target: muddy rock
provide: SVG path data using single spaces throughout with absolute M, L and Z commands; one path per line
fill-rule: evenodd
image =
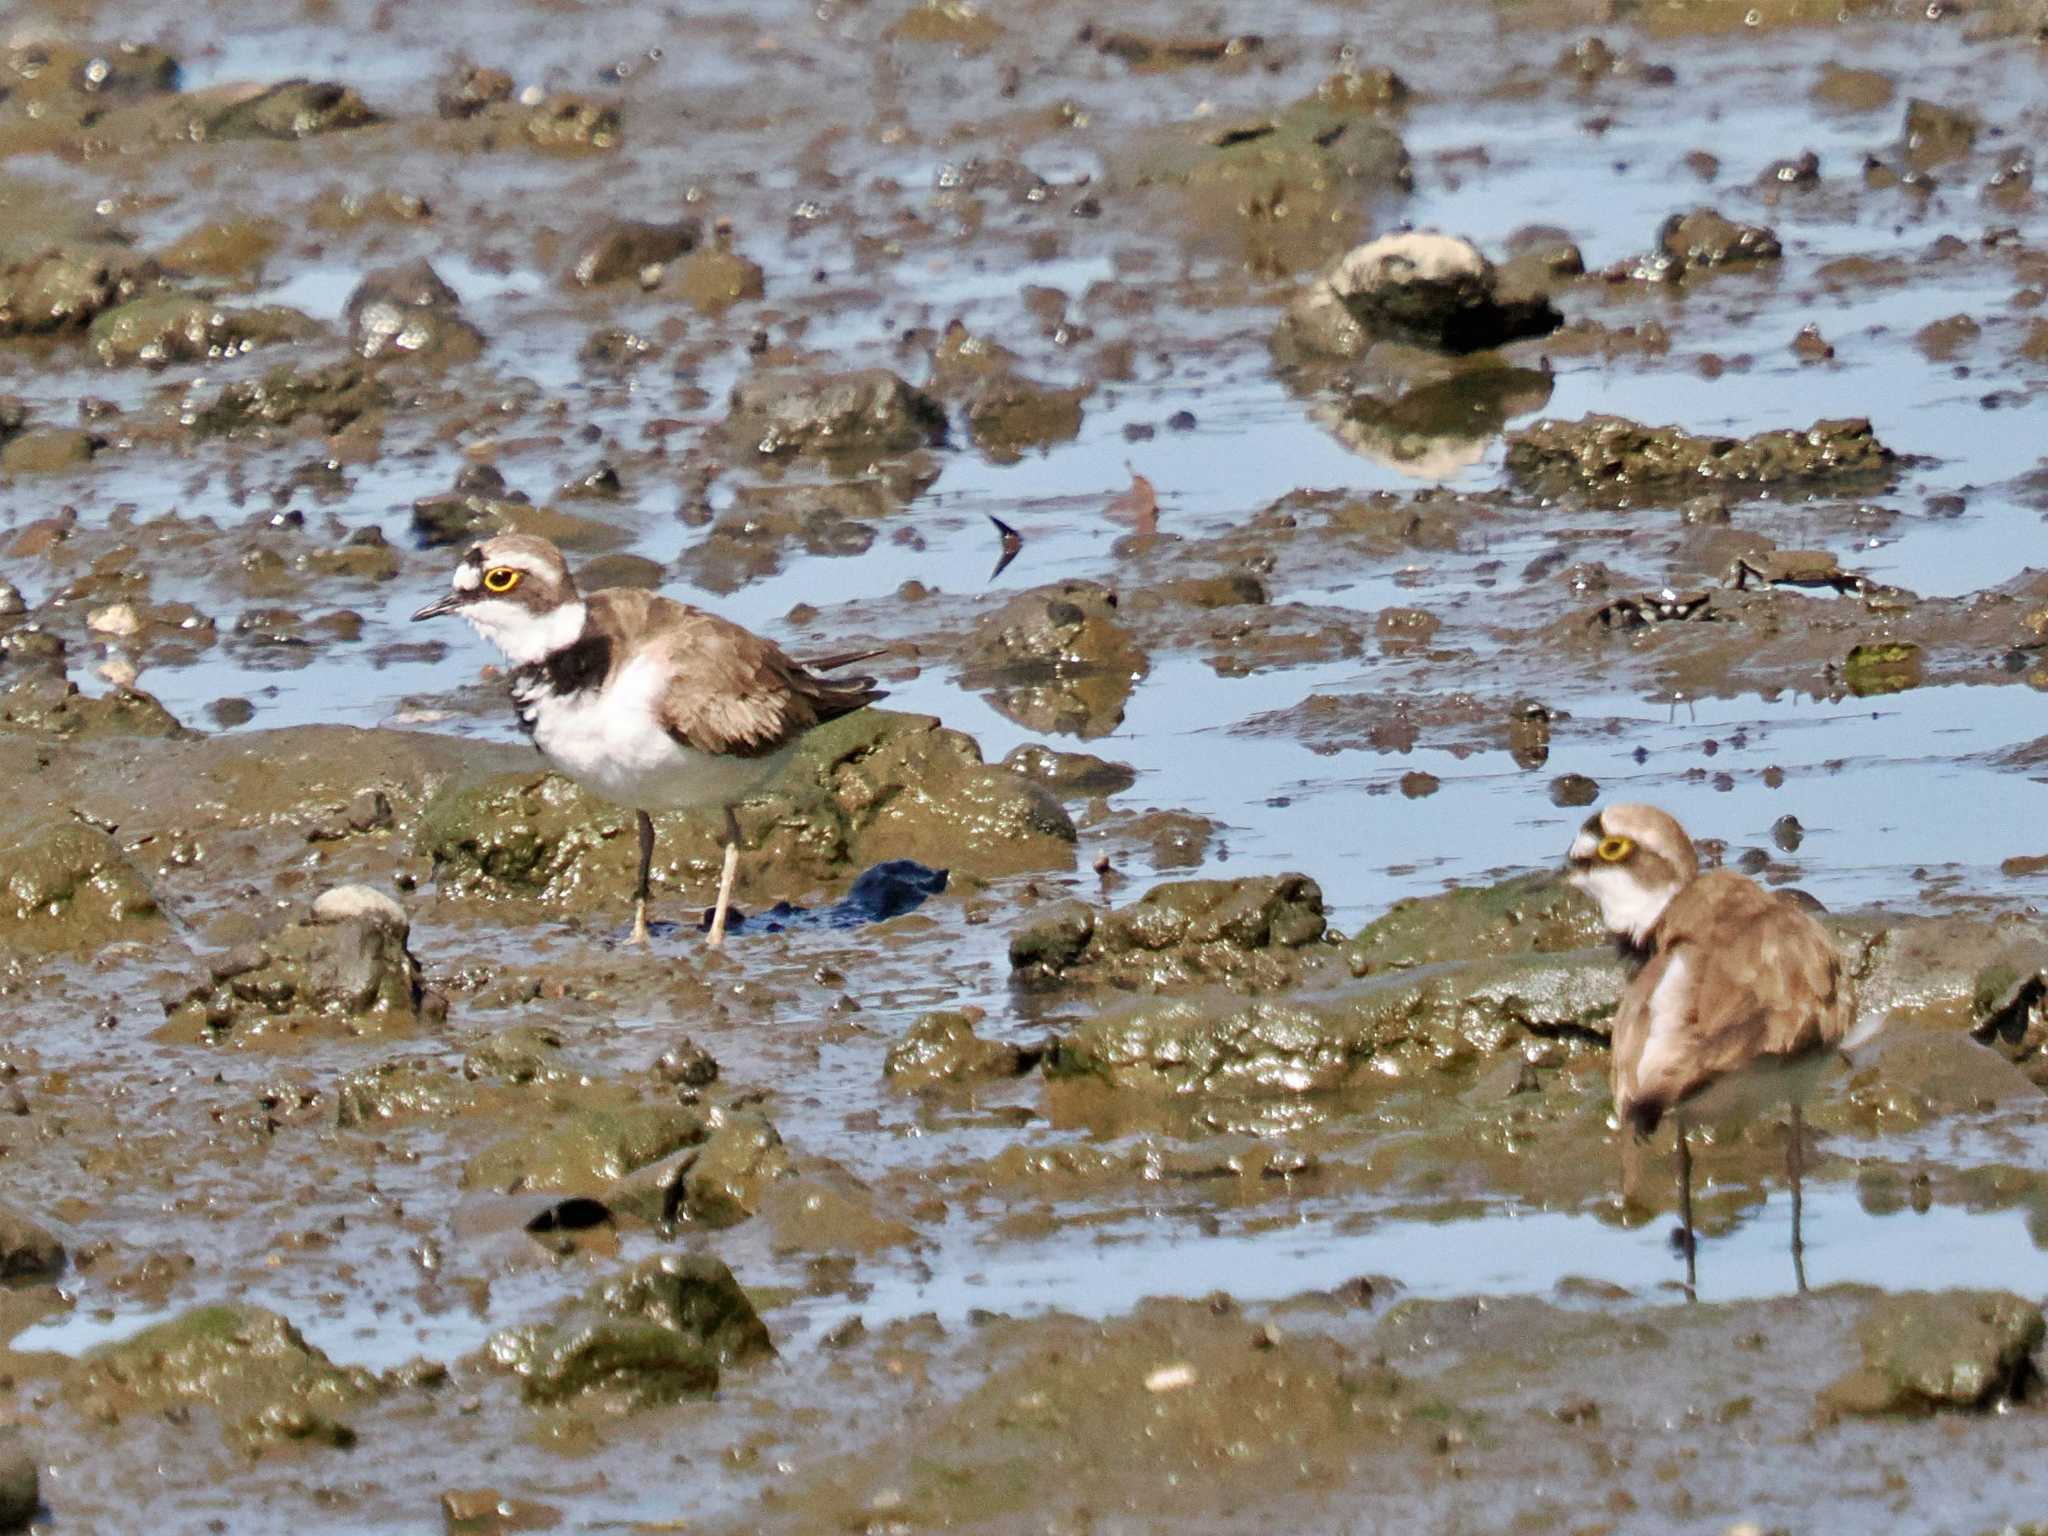
M 734 442 L 767 459 L 807 454 L 838 458 L 860 455 L 896 455 L 944 443 L 947 428 L 944 411 L 934 400 L 886 369 L 870 369 L 838 374 L 778 371 L 750 375 L 733 386 L 725 429 Z
M 739 889 L 749 897 L 801 898 L 883 859 L 912 858 L 930 866 L 992 875 L 1070 866 L 1075 836 L 1072 820 L 1044 787 L 982 762 L 973 740 L 923 717 L 870 708 L 811 732 L 784 771 L 738 807 L 744 835 Z M 445 789 L 426 805 L 419 847 L 433 857 L 443 889 L 461 895 L 529 897 L 551 902 L 626 901 L 637 859 L 632 817 L 558 777 L 517 774 Z M 670 888 L 679 877 L 708 898 L 723 856 L 723 818 L 715 811 L 658 817 L 657 877 Z
M 571 269 L 571 281 L 582 287 L 598 287 L 625 279 L 641 279 L 649 277 L 658 282 L 663 267 L 699 247 L 703 230 L 698 220 L 687 219 L 672 223 L 617 220 L 598 231 L 577 254 Z
M 266 428 L 309 423 L 328 433 L 338 432 L 366 414 L 389 405 L 390 391 L 359 364 L 348 363 L 305 369 L 287 366 L 270 370 L 260 378 L 227 384 L 211 401 L 186 413 L 189 426 L 199 436 L 229 435 Z
M 524 1399 L 536 1405 L 554 1404 L 592 1393 L 611 1395 L 639 1408 L 715 1391 L 723 1368 L 774 1355 L 773 1343 L 752 1304 L 725 1265 L 707 1255 L 663 1255 L 594 1286 L 560 1321 L 505 1330 L 488 1347 L 492 1363 L 520 1377 Z
M 624 119 L 617 105 L 564 94 L 550 96 L 533 106 L 514 105 L 512 115 L 525 146 L 542 152 L 557 154 L 603 153 L 617 148 L 622 141 Z
M 725 1264 L 707 1254 L 656 1256 L 594 1287 L 587 1298 L 588 1304 L 620 1317 L 637 1318 L 668 1329 L 701 1345 L 726 1367 L 776 1354 L 769 1333 L 749 1298 Z
M 0 268 L 0 337 L 82 330 L 99 314 L 129 302 L 162 284 L 161 274 L 154 263 L 121 245 L 81 243 L 55 246 Z
M 2039 1306 L 2009 1292 L 1953 1292 L 1886 1295 L 1874 1300 L 1856 1330 L 1863 1363 L 1820 1391 L 1822 1408 L 1858 1415 L 1922 1414 L 1945 1408 L 1975 1409 L 2023 1395 L 2034 1376 L 2032 1357 L 2048 1329 Z
M 1351 972 L 1357 976 L 1448 961 L 1568 952 L 1599 945 L 1606 937 L 1595 903 L 1555 874 L 1549 872 L 1517 877 L 1492 886 L 1460 888 L 1438 896 L 1402 900 L 1340 947 Z
M 27 676 L 0 694 L 0 730 L 19 730 L 75 740 L 121 737 L 180 738 L 189 734 L 155 697 L 136 689 L 115 689 L 98 696 L 87 695 L 61 676 Z
M 1001 23 L 985 13 L 984 8 L 967 0 L 918 0 L 888 26 L 885 36 L 891 41 L 958 48 L 963 52 L 977 53 L 991 46 L 1004 35 L 1005 29 Z
M 60 473 L 83 467 L 104 444 L 104 439 L 83 429 L 46 427 L 30 429 L 8 440 L 0 450 L 0 473 L 12 476 Z
M 520 1023 L 494 1033 L 471 1048 L 464 1057 L 462 1069 L 465 1078 L 515 1085 L 562 1080 L 575 1075 L 566 1060 L 563 1035 L 551 1026 Z
M 299 312 L 279 306 L 240 310 L 228 308 L 192 295 L 165 291 L 146 296 L 99 313 L 88 330 L 88 344 L 99 359 L 110 366 L 161 366 L 169 363 L 232 356 L 262 346 L 300 341 L 317 333 L 314 323 Z
M 444 119 L 457 120 L 474 116 L 492 106 L 509 102 L 517 88 L 512 74 L 464 60 L 436 85 L 435 104 L 437 114 Z
M 1437 233 L 1417 232 L 1385 236 L 1358 247 L 1331 263 L 1290 305 L 1281 333 L 1306 354 L 1344 359 L 1361 357 L 1375 339 L 1389 339 L 1454 353 L 1477 352 L 1522 337 L 1543 335 L 1557 328 L 1562 318 L 1546 297 L 1503 295 L 1495 267 L 1469 241 Z
M 1780 259 L 1783 250 L 1776 234 L 1766 227 L 1735 223 L 1712 209 L 1702 208 L 1668 218 L 1658 234 L 1658 253 L 1672 267 L 1671 276 L 1709 269 L 1751 266 Z
M 732 1226 L 758 1212 L 767 1188 L 790 1173 L 790 1158 L 775 1127 L 759 1110 L 722 1108 L 714 1109 L 706 1121 L 708 1133 L 681 1174 L 679 1203 L 672 1212 L 709 1227 Z
M 255 1306 L 203 1306 L 86 1355 L 66 1384 L 66 1393 L 86 1415 L 109 1425 L 195 1403 L 215 1409 L 230 1445 L 252 1453 L 283 1444 L 348 1446 L 356 1435 L 339 1416 L 368 1403 L 377 1393 L 376 1379 L 360 1367 L 339 1368 L 283 1317 Z
M 1152 1096 L 1269 1097 L 1357 1089 L 1421 1073 L 1469 1066 L 1535 1035 L 1604 1033 L 1623 986 L 1622 970 L 1608 954 L 1577 952 L 1398 972 L 1276 998 L 1247 1000 L 1223 991 L 1137 1001 L 1088 1019 L 1056 1042 L 1046 1068 L 1053 1075 L 1090 1075 L 1117 1089 Z
M 1009 948 L 1013 980 L 1028 986 L 1097 981 L 1125 989 L 1153 992 L 1216 983 L 1254 992 L 1285 984 L 1298 974 L 1303 950 L 1320 945 L 1326 930 L 1321 889 L 1305 875 L 1284 875 L 1227 880 L 1174 881 L 1155 886 L 1136 902 L 1107 912 L 1076 901 L 1035 919 L 1014 934 Z
M 764 297 L 766 276 L 762 267 L 733 248 L 732 230 L 720 220 L 710 246 L 697 249 L 672 265 L 668 288 L 699 312 L 717 316 L 735 304 Z
M 1027 743 L 1012 750 L 1002 761 L 1002 767 L 1041 784 L 1065 798 L 1114 795 L 1128 789 L 1136 782 L 1136 771 L 1127 765 L 1113 762 L 1090 754 L 1064 752 L 1038 743 Z
M 339 83 L 292 80 L 275 85 L 223 108 L 204 121 L 204 136 L 216 139 L 301 139 L 321 134 L 363 127 L 382 120 L 352 87 Z
M 265 266 L 283 243 L 288 231 L 283 221 L 274 218 L 233 216 L 199 223 L 162 250 L 159 257 L 164 268 L 174 273 L 253 283 L 259 279 Z
M 883 1075 L 895 1088 L 912 1091 L 1018 1076 L 1036 1062 L 1036 1053 L 1003 1042 L 984 1039 L 974 1032 L 983 1015 L 977 1008 L 959 1011 L 935 1011 L 919 1017 L 907 1034 L 891 1045 L 884 1060 Z
M 1277 111 L 1200 117 L 1141 137 L 1127 159 L 1112 168 L 1118 180 L 1180 189 L 1190 230 L 1219 229 L 1243 241 L 1255 267 L 1293 271 L 1325 258 L 1348 243 L 1364 196 L 1404 194 L 1413 183 L 1409 152 L 1395 129 L 1348 103 L 1328 101 L 1317 94 Z
M 463 1187 L 505 1192 L 546 1191 L 600 1198 L 629 1173 L 705 1141 L 710 1131 L 704 1114 L 681 1106 L 587 1104 L 567 1096 L 556 1103 L 535 1106 L 531 1116 L 540 1124 L 471 1158 L 462 1175 Z
M 209 961 L 205 978 L 164 1000 L 168 1031 L 178 1038 L 215 1041 L 239 1034 L 265 1034 L 328 1025 L 354 1035 L 402 1032 L 445 1017 L 446 1001 L 424 989 L 418 962 L 408 949 L 409 922 L 396 901 L 368 886 L 329 889 L 316 901 L 309 916 L 263 939 L 239 946 Z
M 0 1206 L 0 1283 L 53 1281 L 65 1268 L 67 1256 L 64 1244 L 49 1229 L 8 1206 Z
M 1916 168 L 1922 169 L 1967 156 L 1973 148 L 1980 130 L 1980 119 L 1971 111 L 1915 98 L 1908 102 L 1903 131 L 1903 146 L 1908 162 Z
M 1149 671 L 1149 663 L 1135 636 L 1117 619 L 1117 594 L 1096 582 L 1070 580 L 1023 592 L 978 622 L 968 644 L 963 671 L 966 685 L 989 693 L 998 710 L 1036 730 L 1093 737 L 1115 730 L 1136 681 Z
M 38 1467 L 17 1426 L 0 1427 L 0 1531 L 26 1530 L 40 1505 Z
M 1085 388 L 1064 389 L 1047 386 L 1009 373 L 987 378 L 971 391 L 964 409 L 969 435 L 975 446 L 997 464 L 1017 463 L 1027 451 L 1040 450 L 1074 439 L 1079 433 L 1083 417 L 1082 402 L 1089 391 Z
M 404 1119 L 444 1117 L 459 1114 L 475 1106 L 478 1096 L 473 1086 L 444 1060 L 429 1058 L 390 1060 L 345 1077 L 335 1092 L 336 1124 L 341 1130 L 373 1127 Z
M 460 302 L 455 292 L 424 259 L 397 266 L 375 269 L 366 274 L 348 300 L 344 311 L 353 351 L 368 362 L 399 358 L 419 358 L 441 363 L 471 361 L 481 352 L 483 340 L 479 332 L 459 316 Z
M 1888 482 L 1896 455 L 1876 438 L 1867 419 L 1824 420 L 1803 431 L 1775 430 L 1743 438 L 1696 436 L 1676 427 L 1651 428 L 1619 417 L 1594 415 L 1575 422 L 1545 420 L 1509 434 L 1506 469 L 1520 487 L 1542 495 L 1575 490 L 1599 495 L 1694 494 L 1703 487 L 1754 493 L 1820 482 L 1866 485 Z
M 0 851 L 0 946 L 25 952 L 89 952 L 121 939 L 154 937 L 162 932 L 162 918 L 148 883 L 106 832 L 80 821 L 51 819 L 17 832 Z

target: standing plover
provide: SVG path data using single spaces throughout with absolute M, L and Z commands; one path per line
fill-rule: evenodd
M 520 721 L 549 762 L 586 789 L 635 811 L 640 846 L 633 941 L 645 943 L 654 832 L 650 812 L 721 806 L 727 824 L 724 863 L 707 943 L 721 945 L 737 867 L 739 835 L 733 805 L 784 765 L 809 729 L 869 705 L 885 695 L 870 676 L 825 679 L 817 674 L 881 654 L 872 650 L 799 663 L 772 642 L 717 616 L 647 591 L 619 587 L 580 595 L 560 550 L 544 538 L 503 534 L 472 547 L 455 570 L 450 593 L 416 611 L 414 621 L 459 613 L 512 662 L 511 690 Z
M 1793 1197 L 1793 1252 L 1798 1286 L 1805 1285 L 1799 1226 L 1802 1122 L 1800 1096 L 1845 1039 L 1856 1012 L 1841 960 L 1826 931 L 1800 906 L 1729 870 L 1700 873 L 1695 846 L 1675 818 L 1646 804 L 1616 804 L 1585 821 L 1568 854 L 1569 880 L 1592 896 L 1634 970 L 1615 1017 L 1612 1036 L 1612 1097 L 1624 1140 L 1624 1193 L 1633 1196 L 1638 1148 L 1668 1112 L 1675 1118 L 1688 1289 L 1695 1281 L 1688 1119 L 1714 1119 L 1749 1103 L 1790 1100 L 1788 1167 Z

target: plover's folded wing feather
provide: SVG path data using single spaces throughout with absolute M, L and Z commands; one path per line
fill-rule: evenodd
M 1839 955 L 1827 933 L 1807 913 L 1737 874 L 1719 871 L 1698 878 L 1673 902 L 1654 934 L 1658 957 L 1656 977 L 1647 969 L 1629 989 L 1643 1016 L 1638 1031 L 1642 1044 L 1632 1050 L 1634 1098 L 1645 1108 L 1668 1109 L 1722 1077 L 1763 1060 L 1787 1061 L 1839 1042 L 1853 1017 L 1853 1002 Z M 1624 1058 L 1617 1054 L 1617 1085 L 1623 1080 Z M 1618 1017 L 1616 1047 L 1623 1050 Z
M 611 625 L 631 612 L 639 638 L 634 654 L 659 656 L 671 676 L 656 700 L 657 718 L 671 737 L 694 750 L 725 756 L 764 756 L 779 749 L 804 730 L 872 703 L 883 695 L 871 677 L 825 679 L 786 655 L 777 644 L 715 615 L 647 592 L 610 591 L 592 595 L 592 622 Z M 848 656 L 833 659 L 840 666 L 858 658 Z

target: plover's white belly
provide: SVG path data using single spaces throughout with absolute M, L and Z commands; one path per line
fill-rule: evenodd
M 675 740 L 661 727 L 654 708 L 668 677 L 665 669 L 647 660 L 630 664 L 608 687 L 559 696 L 538 691 L 519 697 L 537 745 L 554 766 L 590 791 L 624 806 L 652 811 L 720 806 L 733 802 L 778 770 L 795 749 L 793 744 L 764 757 L 727 757 L 698 751 Z

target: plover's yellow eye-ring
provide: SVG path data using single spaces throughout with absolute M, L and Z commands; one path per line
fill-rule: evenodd
M 486 590 L 494 594 L 502 594 L 511 591 L 520 581 L 522 573 L 519 569 L 507 566 L 501 566 L 488 569 L 483 576 L 483 585 Z
M 1611 835 L 1604 838 L 1599 844 L 1597 850 L 1598 857 L 1605 862 L 1616 863 L 1623 861 L 1633 852 L 1635 846 L 1631 838 L 1620 835 Z

